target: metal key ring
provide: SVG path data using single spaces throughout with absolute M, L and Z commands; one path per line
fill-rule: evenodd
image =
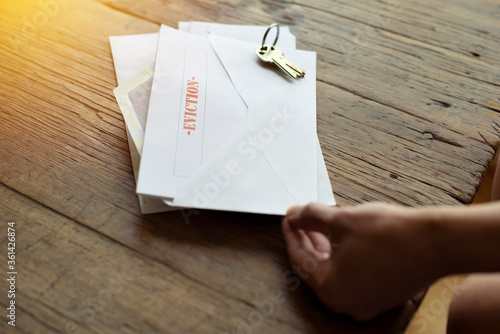
M 275 46 L 278 40 L 279 36 L 280 29 L 278 24 L 276 23 L 272 23 L 267 29 L 263 37 L 262 44 L 261 48 L 264 48 L 265 42 L 268 34 L 270 30 L 275 27 L 277 28 L 277 32 L 276 37 L 272 46 L 273 47 Z

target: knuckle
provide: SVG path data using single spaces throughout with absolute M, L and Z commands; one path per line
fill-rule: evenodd
M 309 203 L 305 205 L 304 210 L 303 209 L 304 214 L 310 215 L 311 213 L 315 212 L 317 208 L 315 203 Z

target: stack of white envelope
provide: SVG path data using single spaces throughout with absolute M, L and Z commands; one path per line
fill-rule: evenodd
M 180 22 L 178 30 L 162 25 L 159 34 L 134 35 L 110 37 L 118 84 L 115 94 L 125 120 L 142 213 L 149 213 L 186 208 L 194 208 L 283 215 L 291 205 L 315 202 L 334 205 L 335 201 L 316 132 L 316 53 L 308 51 L 296 50 L 294 37 L 287 27 L 282 27 L 277 45 L 290 60 L 306 70 L 306 77 L 295 80 L 290 79 L 276 67 L 261 62 L 256 54 L 267 26 L 240 26 L 198 22 Z

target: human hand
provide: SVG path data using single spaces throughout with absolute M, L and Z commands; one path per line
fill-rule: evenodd
M 421 210 L 376 203 L 344 209 L 329 207 L 319 204 L 291 207 L 282 222 L 282 227 L 290 259 L 296 271 L 314 291 L 320 300 L 335 312 L 349 315 L 359 321 L 366 321 L 407 301 L 440 277 L 439 266 L 433 253 L 433 249 L 428 230 L 422 222 L 425 218 Z

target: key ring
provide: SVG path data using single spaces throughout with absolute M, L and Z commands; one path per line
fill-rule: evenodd
M 279 36 L 280 29 L 278 24 L 276 23 L 272 23 L 267 29 L 263 37 L 261 48 L 262 49 L 264 48 L 265 42 L 268 34 L 272 28 L 276 27 L 277 28 L 277 32 L 276 37 L 272 46 L 273 47 L 275 46 L 278 40 Z

